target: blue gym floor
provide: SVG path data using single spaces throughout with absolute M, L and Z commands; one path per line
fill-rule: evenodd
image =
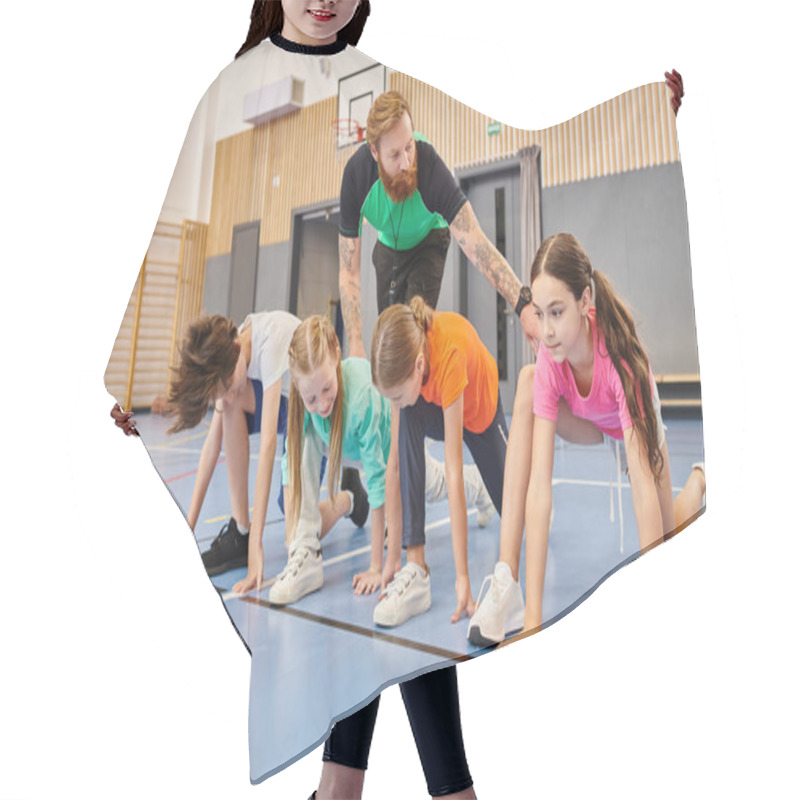
M 250 708 L 250 756 L 252 781 L 262 780 L 313 749 L 327 736 L 332 721 L 347 715 L 388 685 L 431 668 L 487 652 L 468 644 L 466 617 L 454 625 L 449 621 L 457 603 L 447 501 L 428 506 L 426 558 L 431 570 L 432 609 L 392 630 L 374 627 L 371 616 L 378 595 L 355 597 L 351 588 L 352 576 L 369 566 L 370 528 L 356 529 L 348 519 L 341 520 L 323 540 L 325 586 L 291 607 L 275 608 L 268 604 L 269 585 L 286 564 L 285 525 L 277 505 L 281 463 L 276 459 L 264 536 L 265 584 L 259 594 L 233 595 L 230 588 L 247 573 L 243 568 L 212 578 L 231 618 L 252 653 Z M 624 475 L 622 488 L 624 535 L 622 552 L 616 485 L 614 489 L 614 522 L 610 521 L 610 455 L 607 447 L 580 447 L 557 440 L 553 481 L 554 517 L 550 535 L 544 597 L 544 624 L 552 623 L 581 602 L 602 580 L 638 554 L 638 538 L 629 485 Z M 184 513 L 188 510 L 198 461 L 211 415 L 195 430 L 168 437 L 169 420 L 155 415 L 137 413 L 138 427 L 155 465 Z M 682 487 L 694 463 L 703 459 L 702 421 L 696 419 L 665 419 L 674 493 Z M 200 552 L 205 550 L 231 515 L 224 450 L 211 481 L 195 533 Z M 473 596 L 476 601 L 484 577 L 492 571 L 499 552 L 500 521 L 496 514 L 486 529 L 477 527 L 474 508 L 469 513 L 469 565 Z M 249 502 L 252 506 L 259 436 L 252 436 Z M 443 458 L 443 444 L 434 441 L 430 451 L 435 458 Z M 524 588 L 524 556 L 521 579 Z

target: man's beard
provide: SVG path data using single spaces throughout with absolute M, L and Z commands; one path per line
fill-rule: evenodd
M 399 172 L 394 178 L 387 177 L 379 158 L 378 163 L 379 174 L 385 190 L 390 199 L 395 203 L 400 203 L 407 199 L 416 191 L 418 183 L 417 178 L 417 166 L 415 157 L 415 162 L 407 170 Z

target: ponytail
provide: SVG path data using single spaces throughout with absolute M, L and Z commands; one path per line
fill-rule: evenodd
M 235 59 L 239 57 L 262 42 L 263 40 L 281 32 L 283 28 L 284 19 L 282 5 L 280 0 L 254 0 L 250 17 L 251 21 L 246 39 L 236 54 Z M 346 40 L 348 44 L 354 46 L 358 43 L 368 16 L 370 12 L 370 0 L 361 0 L 352 19 L 338 34 L 338 40 Z
M 586 252 L 575 237 L 567 233 L 558 233 L 544 241 L 537 252 L 531 270 L 531 284 L 543 271 L 565 283 L 575 299 L 580 300 L 586 288 L 593 285 L 597 324 L 604 337 L 607 352 L 621 380 L 628 410 L 637 436 L 646 448 L 651 471 L 656 479 L 660 476 L 663 466 L 663 457 L 660 451 L 657 422 L 650 382 L 650 368 L 647 355 L 637 335 L 633 318 L 629 310 L 614 291 L 609 281 L 601 272 L 593 269 Z
M 595 288 L 595 302 L 597 323 L 604 336 L 606 349 L 621 380 L 628 410 L 638 439 L 645 445 L 651 470 L 655 478 L 659 477 L 663 468 L 663 459 L 658 438 L 658 428 L 651 387 L 649 360 L 636 332 L 634 320 L 629 310 L 613 289 L 610 283 L 603 273 L 595 269 L 592 276 Z
M 333 327 L 327 317 L 315 315 L 303 321 L 295 331 L 290 344 L 289 355 L 291 382 L 286 436 L 289 483 L 292 489 L 286 515 L 287 529 L 293 532 L 298 524 L 302 502 L 302 483 L 301 474 L 302 448 L 306 410 L 296 383 L 297 377 L 308 375 L 331 358 L 336 360 L 337 394 L 331 414 L 331 431 L 327 472 L 330 499 L 334 498 L 339 481 L 343 435 L 344 409 L 344 387 L 338 341 Z
M 382 392 L 396 387 L 404 382 L 412 375 L 417 356 L 420 352 L 424 353 L 427 374 L 429 367 L 429 356 L 427 334 L 433 323 L 433 311 L 420 296 L 416 296 L 406 305 L 397 304 L 385 309 L 378 319 L 373 332 L 371 352 L 371 370 L 374 385 Z

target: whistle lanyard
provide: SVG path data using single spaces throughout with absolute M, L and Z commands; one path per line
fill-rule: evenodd
M 396 255 L 398 252 L 399 235 L 402 222 L 403 214 L 405 206 L 405 199 L 401 204 L 401 212 L 396 231 L 393 220 L 391 206 L 388 196 L 385 195 L 387 203 L 389 220 L 395 245 L 394 250 Z M 392 278 L 390 283 L 389 296 L 389 305 L 395 304 L 397 291 L 397 281 L 399 266 L 395 260 L 392 270 Z

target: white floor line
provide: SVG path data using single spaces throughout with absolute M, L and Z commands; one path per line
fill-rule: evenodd
M 552 486 L 563 485 L 589 486 L 594 487 L 607 488 L 609 484 L 609 480 L 568 479 L 560 478 L 556 478 L 552 479 Z M 683 489 L 682 485 L 677 487 L 673 486 L 672 489 L 673 493 L 678 493 Z M 622 482 L 622 488 L 627 489 L 631 488 L 629 482 Z

